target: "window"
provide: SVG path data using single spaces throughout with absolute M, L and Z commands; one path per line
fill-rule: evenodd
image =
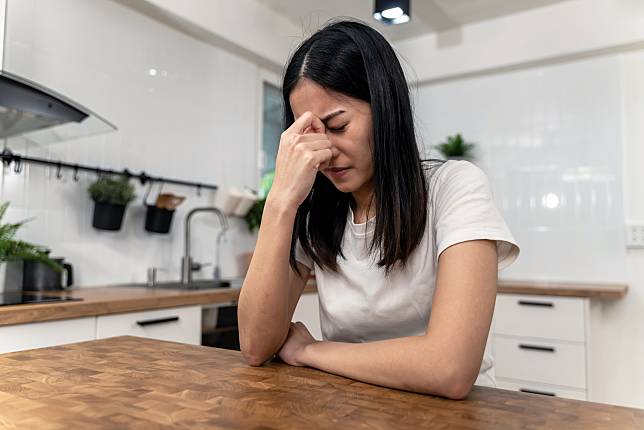
M 264 178 L 267 173 L 272 173 L 275 169 L 275 162 L 281 134 L 283 130 L 283 104 L 281 90 L 277 87 L 267 82 L 263 82 L 263 98 L 262 102 L 263 106 L 262 112 L 262 140 L 260 174 L 260 178 Z

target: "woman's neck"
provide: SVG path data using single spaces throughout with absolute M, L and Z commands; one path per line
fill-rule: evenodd
M 353 201 L 352 207 L 354 215 L 354 223 L 359 224 L 364 222 L 376 215 L 375 206 L 375 201 L 372 186 L 370 189 L 366 189 L 357 190 L 352 193 Z

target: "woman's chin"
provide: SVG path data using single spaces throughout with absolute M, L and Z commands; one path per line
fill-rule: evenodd
M 352 185 L 351 181 L 339 181 L 329 178 L 330 182 L 334 185 L 337 190 L 344 193 L 349 193 L 353 192 L 356 188 L 356 187 Z

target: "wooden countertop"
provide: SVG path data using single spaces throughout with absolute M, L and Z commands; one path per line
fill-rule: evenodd
M 7 325 L 111 314 L 181 306 L 204 305 L 233 302 L 238 299 L 239 289 L 224 288 L 195 290 L 187 290 L 122 286 L 105 286 L 73 289 L 61 292 L 46 292 L 50 294 L 82 298 L 82 301 L 75 301 L 26 305 L 0 306 L 0 326 Z M 498 294 L 522 294 L 573 297 L 584 297 L 593 299 L 612 300 L 624 298 L 629 286 L 622 284 L 582 284 L 500 280 L 498 286 Z M 303 293 L 313 293 L 317 291 L 315 281 L 308 283 Z
M 498 284 L 497 293 L 502 294 L 518 294 L 539 295 L 569 297 L 575 297 L 608 300 L 614 300 L 623 298 L 626 294 L 629 287 L 625 284 L 607 284 L 547 282 L 525 281 L 499 280 Z M 316 289 L 314 280 L 310 285 L 310 289 Z
M 232 288 L 219 288 L 196 290 L 187 290 L 125 286 L 107 286 L 105 287 L 93 287 L 72 289 L 60 292 L 46 292 L 47 295 L 57 295 L 84 299 L 80 301 L 57 302 L 36 304 L 24 304 L 8 306 L 0 306 L 0 326 L 92 316 L 174 307 L 196 305 L 206 305 L 233 302 L 238 299 L 240 289 Z M 314 288 L 307 286 L 304 293 L 316 292 Z
M 239 352 L 126 336 L 0 355 L 0 423 L 7 428 L 70 429 L 176 428 L 261 429 L 325 428 L 416 429 L 423 427 L 474 429 L 628 429 L 644 429 L 644 410 L 633 409 L 488 388 L 475 387 L 466 401 L 454 401 L 370 385 L 308 368 L 298 368 L 275 362 L 256 368 L 245 365 Z
M 628 286 L 624 284 L 603 284 L 581 283 L 564 283 L 525 281 L 521 281 L 499 280 L 497 292 L 501 294 L 519 294 L 540 295 L 570 297 L 577 297 L 606 300 L 614 300 L 623 298 L 626 294 L 628 290 Z

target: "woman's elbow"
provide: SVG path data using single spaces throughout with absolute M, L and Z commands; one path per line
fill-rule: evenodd
M 251 366 L 260 366 L 273 357 L 273 356 L 278 348 L 275 346 L 275 342 L 267 342 L 265 338 L 260 342 L 258 338 L 254 336 L 245 336 L 240 333 L 240 348 L 242 356 L 247 363 Z
M 245 361 L 251 366 L 256 367 L 260 366 L 265 362 L 268 360 L 260 356 L 242 350 L 242 355 Z
M 475 378 L 471 374 L 464 365 L 455 364 L 444 370 L 438 381 L 434 380 L 425 387 L 427 393 L 441 396 L 454 400 L 463 400 L 468 396 L 472 389 Z
M 264 351 L 262 351 L 252 345 L 244 344 L 244 342 L 240 342 L 240 348 L 242 356 L 247 363 L 251 366 L 260 366 L 270 359 L 273 354 L 269 355 Z
M 466 380 L 462 380 L 458 381 L 452 381 L 444 386 L 442 395 L 448 399 L 457 400 L 461 400 L 466 399 L 471 391 L 473 386 L 473 382 Z

